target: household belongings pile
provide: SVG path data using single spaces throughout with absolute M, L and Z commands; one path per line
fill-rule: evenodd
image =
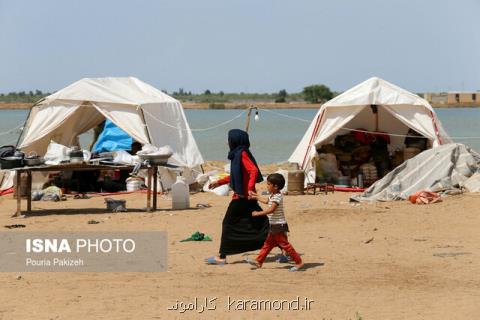
M 393 150 L 390 144 L 390 136 L 382 132 L 368 133 L 363 127 L 344 135 L 337 135 L 333 144 L 327 144 L 323 145 L 317 150 L 317 154 L 314 159 L 316 182 L 323 183 L 323 182 L 332 183 L 343 187 L 356 186 L 363 188 L 369 186 L 406 160 L 427 149 L 427 139 L 412 130 L 409 130 L 404 147 Z
M 382 79 L 373 77 L 348 90 L 322 105 L 297 147 L 290 157 L 289 162 L 298 164 L 306 173 L 306 183 L 316 181 L 316 168 L 319 160 L 326 161 L 325 156 L 318 156 L 317 150 L 331 155 L 327 156 L 331 169 L 334 165 L 332 154 L 338 162 L 336 170 L 331 170 L 332 175 L 326 177 L 324 169 L 318 169 L 319 179 L 337 179 L 341 177 L 340 182 L 351 183 L 353 177 L 359 185 L 358 172 L 362 172 L 367 184 L 382 176 L 405 159 L 409 158 L 423 149 L 429 148 L 451 142 L 432 108 L 428 102 L 420 97 Z M 417 132 L 422 139 L 415 136 Z M 360 168 L 362 164 L 368 163 Z
M 464 190 L 472 192 L 478 192 L 480 183 L 480 155 L 465 145 L 456 143 L 450 143 L 427 150 L 421 153 L 413 158 L 406 161 L 374 184 L 359 196 L 355 196 L 350 199 L 357 201 L 379 201 L 402 200 L 408 199 L 410 195 L 423 190 L 440 193 L 455 193 Z

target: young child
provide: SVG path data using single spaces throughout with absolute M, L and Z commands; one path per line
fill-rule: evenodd
M 287 238 L 288 226 L 284 213 L 283 204 L 283 197 L 280 191 L 285 186 L 285 180 L 281 174 L 276 173 L 268 175 L 267 179 L 267 189 L 270 194 L 269 198 L 260 198 L 255 193 L 252 197 L 260 202 L 270 205 L 268 209 L 261 211 L 256 211 L 252 212 L 252 216 L 258 216 L 267 215 L 270 225 L 270 229 L 266 240 L 257 258 L 253 261 L 248 260 L 246 261 L 258 268 L 261 268 L 264 261 L 269 253 L 274 247 L 278 246 L 290 256 L 296 265 L 289 270 L 292 271 L 297 271 L 304 266 L 302 260 L 291 244 L 289 243 Z

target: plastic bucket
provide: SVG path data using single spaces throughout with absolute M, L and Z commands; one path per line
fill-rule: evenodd
M 126 186 L 127 191 L 130 192 L 136 191 L 140 190 L 143 184 L 143 180 L 141 179 L 127 179 Z

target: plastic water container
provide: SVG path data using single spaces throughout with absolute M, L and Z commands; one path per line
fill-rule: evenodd
M 190 207 L 189 200 L 189 187 L 184 178 L 180 176 L 178 176 L 176 182 L 172 185 L 171 190 L 172 188 L 172 208 L 173 210 L 177 210 L 186 209 Z
M 143 184 L 143 179 L 139 178 L 128 178 L 126 181 L 126 187 L 127 191 L 132 192 L 140 190 Z

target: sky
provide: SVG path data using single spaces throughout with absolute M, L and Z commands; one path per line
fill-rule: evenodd
M 230 92 L 276 92 L 284 88 L 289 92 L 300 92 L 303 87 L 313 84 L 324 84 L 336 91 L 343 91 L 373 76 L 378 76 L 413 92 L 480 90 L 480 0 L 333 0 L 329 1 L 313 0 L 186 0 L 156 1 L 84 0 L 80 1 L 48 0 L 36 1 L 0 0 L 0 93 L 28 90 L 56 91 L 84 77 L 134 76 L 160 89 L 170 92 L 180 89 L 200 93 L 206 90 Z

